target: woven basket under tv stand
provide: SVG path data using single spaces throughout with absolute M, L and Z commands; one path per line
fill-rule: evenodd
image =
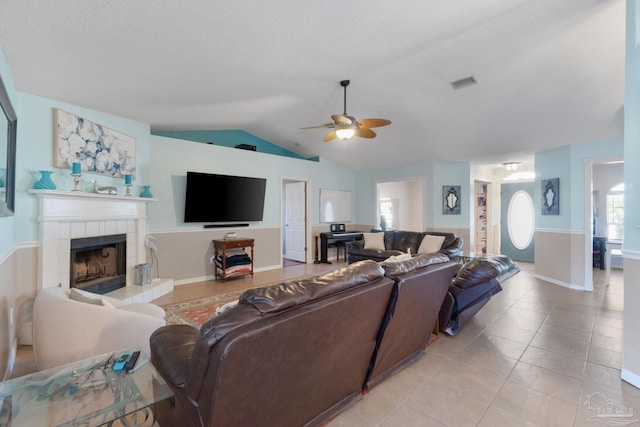
M 237 277 L 247 275 L 253 276 L 254 244 L 254 239 L 250 238 L 235 238 L 231 239 L 227 239 L 213 240 L 214 250 L 214 269 L 215 277 L 225 279 L 233 277 Z M 240 271 L 228 272 L 227 263 L 226 265 L 227 258 L 226 251 L 233 248 L 250 248 L 250 262 L 247 266 L 247 268 Z M 221 267 L 215 262 L 220 254 L 221 256 Z

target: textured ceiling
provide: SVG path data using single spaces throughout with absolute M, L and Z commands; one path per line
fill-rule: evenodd
M 241 129 L 305 156 L 320 156 L 357 171 L 433 161 L 474 161 L 487 164 L 530 159 L 533 153 L 563 145 L 621 137 L 623 132 L 625 0 L 401 0 L 391 1 L 338 0 L 213 1 L 199 0 L 111 0 L 103 2 L 80 0 L 3 0 L 0 4 L 0 39 L 18 90 L 149 123 L 154 130 L 198 130 Z M 343 93 L 338 81 L 350 78 L 346 111 L 357 118 L 387 118 L 394 123 L 376 130 L 378 138 L 322 142 L 326 130 L 302 130 L 298 128 L 328 123 L 331 115 L 343 113 Z M 473 75 L 479 84 L 454 91 L 449 82 Z

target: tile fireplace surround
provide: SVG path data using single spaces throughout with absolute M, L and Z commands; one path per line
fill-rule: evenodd
M 115 196 L 82 192 L 70 192 L 50 190 L 30 190 L 39 200 L 39 235 L 40 243 L 38 271 L 38 289 L 60 286 L 68 290 L 70 284 L 70 239 L 120 234 L 126 234 L 126 286 L 108 295 L 127 298 L 148 286 L 134 286 L 134 265 L 146 262 L 146 205 L 155 199 L 123 196 Z M 141 299 L 149 300 L 169 291 L 173 288 L 173 282 L 162 281 L 161 289 Z M 159 285 L 157 278 L 151 286 Z

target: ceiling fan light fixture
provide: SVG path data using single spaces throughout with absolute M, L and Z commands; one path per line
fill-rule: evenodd
M 349 139 L 354 136 L 355 132 L 355 128 L 342 128 L 344 129 L 340 129 L 336 130 L 336 134 L 340 139 L 345 140 Z
M 307 127 L 300 129 L 310 129 L 325 128 L 334 129 L 324 136 L 323 141 L 327 142 L 337 138 L 344 140 L 348 140 L 355 136 L 362 138 L 372 138 L 376 137 L 376 133 L 369 128 L 372 128 L 390 125 L 391 121 L 386 119 L 374 118 L 363 119 L 359 121 L 347 114 L 346 103 L 346 90 L 350 80 L 342 80 L 340 83 L 344 90 L 344 110 L 343 114 L 335 114 L 331 115 L 332 122 L 324 125 Z

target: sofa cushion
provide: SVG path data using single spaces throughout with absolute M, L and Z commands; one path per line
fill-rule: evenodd
M 102 298 L 98 295 L 90 292 L 80 290 L 72 287 L 69 291 L 69 299 L 80 302 L 94 305 L 103 306 L 109 308 L 114 308 L 116 307 L 107 300 Z
M 417 253 L 420 254 L 437 253 L 442 247 L 443 243 L 445 239 L 445 236 L 438 236 L 434 235 L 426 234 L 423 238 L 418 249 Z
M 381 251 L 385 250 L 384 237 L 384 233 L 363 233 L 364 243 L 364 249 L 370 249 L 381 250 Z
M 432 253 L 434 254 L 421 254 L 407 259 L 395 261 L 383 261 L 381 264 L 387 276 L 395 276 L 425 267 L 429 265 L 444 263 L 451 261 L 446 255 Z
M 420 232 L 410 231 L 396 231 L 392 247 L 388 247 L 385 249 L 389 249 L 398 250 L 404 252 L 411 251 L 412 254 L 417 254 L 419 245 L 423 237 L 424 233 Z

